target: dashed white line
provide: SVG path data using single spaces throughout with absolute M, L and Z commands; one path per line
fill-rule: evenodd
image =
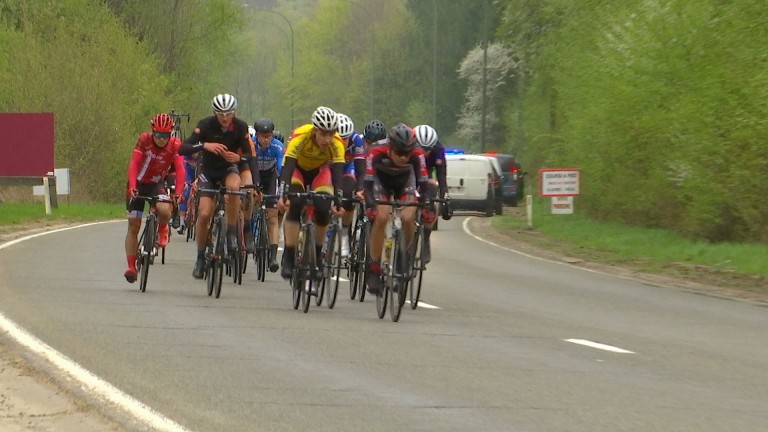
M 627 350 L 613 346 L 604 344 L 582 339 L 565 339 L 565 341 L 581 345 L 612 352 L 619 353 L 627 353 L 634 354 L 635 352 Z

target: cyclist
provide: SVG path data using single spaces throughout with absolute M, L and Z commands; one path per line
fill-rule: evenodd
M 138 245 L 138 237 L 145 204 L 144 199 L 133 199 L 137 196 L 155 196 L 162 195 L 167 193 L 164 187 L 164 180 L 172 165 L 175 167 L 177 184 L 184 185 L 185 171 L 183 160 L 179 155 L 179 150 L 181 143 L 179 139 L 171 136 L 174 126 L 174 120 L 167 114 L 158 114 L 151 121 L 152 133 L 144 133 L 140 136 L 134 149 L 128 172 L 128 185 L 126 205 L 128 213 L 128 226 L 125 242 L 125 248 L 128 264 L 128 269 L 123 275 L 129 283 L 134 283 L 137 276 L 136 264 Z M 173 206 L 169 203 L 157 203 L 156 208 L 158 220 L 158 246 L 162 248 L 167 246 L 169 239 L 169 228 L 168 224 L 171 217 Z M 179 203 L 181 191 L 177 189 L 174 198 Z
M 366 152 L 364 138 L 354 130 L 354 125 L 351 119 L 346 115 L 338 113 L 338 132 L 346 148 L 345 157 L 346 164 L 342 181 L 342 189 L 344 198 L 351 199 L 355 196 L 362 198 L 363 185 L 363 181 L 365 170 L 365 162 Z M 350 248 L 349 241 L 349 236 L 350 228 L 354 218 L 354 204 L 350 202 L 342 206 L 345 210 L 345 214 L 342 219 L 341 242 L 341 256 L 344 258 L 348 257 Z
M 447 198 L 446 165 L 445 151 L 443 146 L 438 140 L 438 135 L 434 128 L 428 125 L 420 125 L 413 128 L 417 142 L 425 154 L 425 160 L 427 172 L 430 177 L 426 193 L 429 198 L 434 198 L 439 194 L 441 200 Z M 428 263 L 431 259 L 430 238 L 435 220 L 427 220 L 427 212 L 425 212 L 423 220 L 424 224 L 424 248 L 422 252 L 422 258 L 424 263 Z M 449 206 L 443 205 L 443 214 L 447 215 L 449 210 Z M 433 204 L 431 215 L 436 215 L 436 210 Z M 436 178 L 432 178 L 433 171 Z
M 241 182 L 238 166 L 242 159 L 238 151 L 250 157 L 251 184 L 259 184 L 259 171 L 256 165 L 256 159 L 252 157 L 252 147 L 249 139 L 247 122 L 235 117 L 237 101 L 234 96 L 227 94 L 219 94 L 212 99 L 213 115 L 200 120 L 193 132 L 184 142 L 180 151 L 181 155 L 188 155 L 202 151 L 200 173 L 197 181 L 199 189 L 214 189 L 221 183 L 229 191 L 239 191 Z M 210 193 L 199 192 L 198 219 L 196 226 L 197 257 L 192 276 L 197 279 L 203 279 L 205 272 L 205 251 L 209 226 L 215 208 L 213 197 Z M 235 195 L 228 195 L 226 199 L 227 236 L 231 251 L 238 249 L 237 222 L 240 206 L 240 199 Z
M 393 127 L 387 135 L 388 147 L 380 146 L 373 149 L 368 155 L 366 161 L 365 194 L 368 209 L 367 214 L 372 223 L 370 242 L 370 252 L 371 262 L 367 270 L 368 291 L 377 295 L 381 289 L 381 270 L 380 263 L 387 224 L 392 208 L 385 205 L 376 205 L 375 201 L 389 200 L 391 198 L 398 201 L 415 202 L 417 198 L 417 188 L 422 197 L 426 187 L 428 179 L 423 151 L 417 146 L 413 130 L 407 125 L 400 123 Z M 404 207 L 400 213 L 405 231 L 407 244 L 409 244 L 415 231 L 414 221 L 417 207 Z
M 371 148 L 388 145 L 386 128 L 382 122 L 378 120 L 372 120 L 365 126 L 363 136 L 365 144 L 366 153 L 370 152 Z
M 178 230 L 178 234 L 184 234 L 186 227 L 186 214 L 190 201 L 193 197 L 192 193 L 193 189 L 192 185 L 196 178 L 198 163 L 198 154 L 194 154 L 183 157 L 185 165 L 186 175 L 186 184 L 190 186 L 184 188 L 183 199 L 179 207 L 180 226 Z
M 284 250 L 281 266 L 281 276 L 285 279 L 290 279 L 294 268 L 295 251 L 299 233 L 301 213 L 305 204 L 304 200 L 294 200 L 289 207 L 285 197 L 288 191 L 300 192 L 306 190 L 341 196 L 341 182 L 344 166 L 344 145 L 336 131 L 338 124 L 337 113 L 328 107 L 320 106 L 313 112 L 310 123 L 295 130 L 287 146 L 280 182 L 281 197 L 277 207 L 282 210 L 288 209 L 284 224 Z M 321 256 L 322 244 L 325 239 L 330 218 L 331 204 L 329 200 L 319 200 L 316 204 L 316 237 L 317 257 Z M 343 210 L 333 209 L 337 215 L 343 216 Z M 313 280 L 318 276 L 318 269 L 315 269 Z
M 256 149 L 257 159 L 261 182 L 260 186 L 263 193 L 270 195 L 276 195 L 278 178 L 281 171 L 285 152 L 280 142 L 275 137 L 273 120 L 267 118 L 263 118 L 256 121 L 253 126 L 252 140 L 257 143 Z M 276 272 L 279 267 L 276 258 L 279 236 L 279 223 L 277 205 L 277 199 L 270 199 L 265 203 L 267 218 L 269 243 L 268 262 L 270 272 Z
M 273 135 L 273 139 L 274 138 L 279 141 L 281 146 L 284 146 L 285 142 L 285 139 L 284 134 L 280 131 L 274 131 Z

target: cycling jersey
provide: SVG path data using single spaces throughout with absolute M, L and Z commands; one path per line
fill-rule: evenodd
M 348 168 L 352 163 L 355 159 L 360 159 L 364 160 L 366 156 L 365 146 L 365 142 L 363 137 L 356 132 L 352 132 L 354 133 L 348 138 L 347 145 L 345 155 L 345 159 Z M 361 171 L 360 175 L 365 175 Z
M 417 149 L 412 152 L 407 164 L 397 166 L 390 156 L 388 147 L 379 147 L 370 151 L 366 159 L 366 173 L 365 178 L 366 200 L 369 206 L 374 206 L 374 200 L 385 198 L 390 192 L 399 197 L 407 195 L 412 196 L 416 190 L 408 190 L 418 185 L 419 190 L 423 191 L 428 180 L 423 150 Z
M 297 160 L 298 167 L 306 171 L 314 170 L 328 163 L 345 163 L 344 155 L 345 149 L 342 140 L 338 134 L 335 135 L 334 140 L 330 147 L 322 149 L 314 143 L 313 136 L 314 126 L 310 123 L 295 130 L 286 148 L 285 158 L 292 158 Z
M 224 177 L 234 164 L 226 161 L 223 157 L 203 149 L 203 143 L 220 143 L 225 145 L 229 151 L 250 156 L 249 161 L 254 184 L 259 184 L 259 171 L 256 167 L 256 160 L 253 153 L 248 132 L 248 126 L 242 119 L 234 118 L 230 126 L 225 131 L 221 126 L 216 116 L 211 116 L 201 120 L 190 136 L 184 142 L 180 151 L 183 156 L 202 151 L 202 161 L 201 166 L 202 172 L 211 174 L 212 178 Z
M 255 146 L 257 157 L 258 169 L 263 172 L 267 171 L 275 171 L 279 173 L 282 169 L 283 160 L 285 152 L 279 140 L 273 138 L 270 146 L 263 150 L 257 143 Z
M 425 160 L 427 172 L 430 176 L 434 173 L 439 186 L 440 194 L 440 198 L 444 198 L 447 192 L 446 169 L 445 147 L 438 141 L 432 149 L 426 156 Z
M 177 184 L 184 185 L 185 175 L 184 159 L 178 154 L 182 142 L 176 137 L 170 138 L 165 148 L 155 145 L 152 133 L 143 133 L 139 138 L 133 152 L 128 175 L 128 188 L 137 190 L 138 184 L 159 184 L 166 178 L 172 165 L 175 167 L 176 179 Z

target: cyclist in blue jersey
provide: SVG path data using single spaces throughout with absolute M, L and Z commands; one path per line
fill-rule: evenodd
M 426 189 L 426 193 L 429 198 L 434 198 L 439 195 L 439 199 L 449 199 L 446 178 L 446 166 L 445 149 L 439 141 L 437 132 L 430 125 L 419 125 L 414 128 L 416 140 L 426 155 L 425 160 L 427 170 L 429 177 L 428 185 Z M 428 263 L 431 259 L 430 238 L 435 220 L 436 210 L 433 205 L 432 211 L 428 212 L 431 217 L 431 221 L 427 219 L 427 212 L 424 213 L 424 236 L 425 242 L 422 256 L 423 262 Z M 442 207 L 444 220 L 451 218 L 446 216 L 450 210 L 448 204 Z
M 362 200 L 364 187 L 363 181 L 365 173 L 366 153 L 364 137 L 355 131 L 353 121 L 348 116 L 339 113 L 337 116 L 338 120 L 338 132 L 345 146 L 345 163 L 344 175 L 342 181 L 343 198 L 351 199 L 356 196 Z M 348 257 L 350 248 L 349 241 L 349 234 L 354 218 L 354 204 L 350 202 L 342 205 L 347 213 L 342 217 L 341 244 L 341 254 L 344 258 Z
M 269 195 L 276 195 L 279 175 L 281 171 L 285 152 L 281 142 L 274 138 L 274 124 L 272 120 L 267 118 L 261 118 L 254 123 L 251 138 L 256 144 L 257 163 L 260 173 L 261 183 L 260 187 L 263 193 Z M 269 245 L 268 264 L 270 272 L 276 272 L 279 268 L 276 258 L 279 236 L 279 222 L 276 198 L 271 198 L 265 201 L 267 217 Z
M 186 214 L 192 194 L 192 185 L 196 179 L 198 173 L 197 168 L 199 159 L 197 154 L 183 156 L 186 173 L 186 186 L 183 195 L 183 199 L 179 206 L 179 213 L 180 225 L 177 232 L 180 234 L 184 234 L 186 227 Z
M 364 127 L 363 137 L 365 145 L 366 153 L 370 153 L 371 149 L 381 146 L 388 146 L 387 133 L 385 125 L 380 120 L 372 120 Z

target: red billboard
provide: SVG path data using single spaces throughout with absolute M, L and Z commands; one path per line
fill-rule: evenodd
M 55 140 L 54 113 L 0 113 L 0 167 L 0 177 L 30 176 L 41 177 L 54 170 L 54 146 Z

